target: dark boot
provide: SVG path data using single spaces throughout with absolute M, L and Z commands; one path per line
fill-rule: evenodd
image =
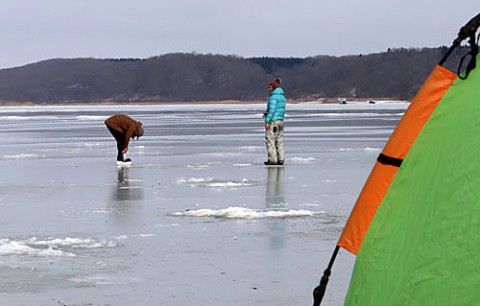
M 276 165 L 279 163 L 276 162 L 266 161 L 265 160 L 264 165 Z
M 123 152 L 119 151 L 117 154 L 117 161 L 121 161 L 122 162 L 124 161 L 124 157 Z

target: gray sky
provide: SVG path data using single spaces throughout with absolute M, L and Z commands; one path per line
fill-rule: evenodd
M 331 55 L 335 56 L 384 52 L 389 48 L 450 46 L 460 27 L 480 12 L 480 0 L 275 0 L 34 0 L 0 0 L 0 68 L 7 68 L 53 58 L 93 57 L 98 58 L 145 58 L 175 52 L 190 52 L 235 55 L 244 57 L 261 56 L 302 57 L 320 55 Z

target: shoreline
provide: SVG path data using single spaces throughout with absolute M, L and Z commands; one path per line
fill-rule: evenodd
M 268 98 L 262 101 L 258 100 L 247 101 L 233 100 L 211 101 L 181 102 L 182 101 L 172 102 L 57 102 L 40 103 L 26 102 L 0 102 L 0 107 L 19 107 L 26 106 L 30 107 L 37 106 L 102 106 L 141 105 L 212 105 L 216 104 L 223 105 L 259 104 L 267 104 Z M 347 103 L 355 102 L 356 103 L 396 102 L 402 102 L 407 103 L 411 101 L 380 98 L 376 99 L 372 98 L 360 98 L 358 99 L 346 99 Z M 333 99 L 316 100 L 312 101 L 302 100 L 287 100 L 287 104 L 338 104 L 340 100 L 331 98 Z

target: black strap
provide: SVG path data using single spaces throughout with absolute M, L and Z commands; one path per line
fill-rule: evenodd
M 469 42 L 470 46 L 470 52 L 464 55 L 461 59 L 458 68 L 457 74 L 459 78 L 463 80 L 467 79 L 467 78 L 469 74 L 476 66 L 476 56 L 478 53 L 478 48 L 479 50 L 475 37 L 475 33 L 471 33 Z M 460 73 L 463 67 L 463 63 L 465 59 L 468 56 L 470 56 L 470 59 L 466 67 L 465 72 L 464 74 Z
M 392 165 L 390 166 L 400 167 L 403 161 L 403 159 L 396 158 L 385 155 L 382 153 L 378 156 L 377 161 L 379 162 L 386 165 Z
M 457 37 L 454 41 L 452 45 L 442 59 L 440 60 L 439 65 L 443 66 L 447 59 L 453 52 L 465 39 L 470 38 L 470 46 L 477 49 L 471 51 L 472 56 L 475 57 L 477 52 L 478 52 L 478 48 L 474 47 L 475 43 L 472 42 L 472 36 L 474 36 L 480 26 L 480 14 L 479 14 L 473 18 L 466 24 L 460 30 Z M 476 63 L 470 63 L 474 65 Z M 466 77 L 461 76 L 465 79 Z M 467 75 L 468 77 L 468 72 Z
M 314 301 L 313 306 L 320 306 L 322 300 L 324 296 L 331 272 L 334 262 L 339 251 L 340 247 L 337 245 L 335 248 L 327 268 L 324 272 L 324 273 L 320 281 L 320 284 L 314 289 L 313 293 Z

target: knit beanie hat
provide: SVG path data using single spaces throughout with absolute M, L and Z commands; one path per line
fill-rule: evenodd
M 140 127 L 137 137 L 137 140 L 142 136 L 144 135 L 144 131 L 143 127 Z
M 281 79 L 279 78 L 277 78 L 275 79 L 270 82 L 269 83 L 270 87 L 271 85 L 273 89 L 275 89 L 281 86 Z

